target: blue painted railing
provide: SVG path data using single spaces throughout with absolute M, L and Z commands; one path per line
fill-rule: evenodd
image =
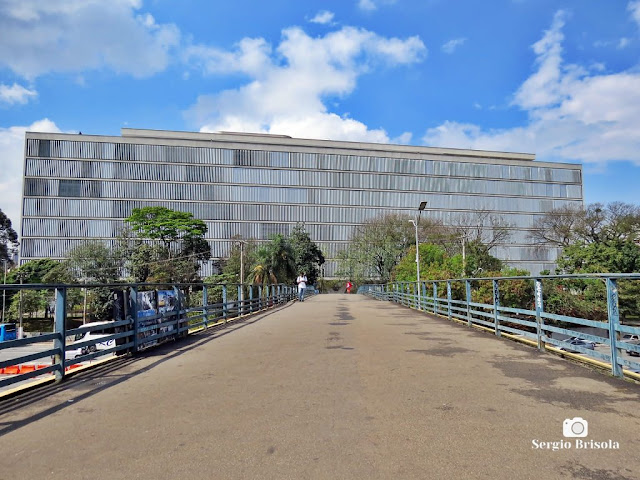
M 237 318 L 256 313 L 297 298 L 296 288 L 285 284 L 272 285 L 182 284 L 148 284 L 34 285 L 0 285 L 0 291 L 23 291 L 34 290 L 51 294 L 55 302 L 51 332 L 8 341 L 0 342 L 0 388 L 47 374 L 54 374 L 56 380 L 62 380 L 69 369 L 98 357 L 135 353 L 207 328 L 222 325 Z M 68 294 L 75 289 L 89 290 L 98 288 L 109 288 L 118 307 L 113 309 L 112 322 L 92 322 L 77 328 L 69 329 Z M 191 292 L 189 298 L 196 296 L 202 301 L 197 305 L 187 305 L 187 291 Z M 214 294 L 220 301 L 210 303 Z M 23 353 L 30 348 L 36 350 L 32 353 Z M 91 332 L 100 336 L 85 335 Z M 74 342 L 72 338 L 81 338 Z M 11 352 L 23 352 L 16 355 Z
M 636 379 L 640 378 L 640 363 L 628 357 L 640 355 L 640 327 L 620 324 L 618 283 L 623 280 L 640 281 L 640 274 L 586 274 L 582 275 L 553 275 L 536 277 L 522 276 L 516 277 L 468 278 L 415 282 L 399 282 L 364 285 L 359 288 L 358 292 L 381 300 L 394 302 L 412 308 L 446 317 L 450 320 L 491 331 L 497 336 L 503 335 L 535 345 L 541 350 L 550 350 L 590 361 L 601 366 L 607 366 L 615 376 L 622 377 L 626 374 Z M 606 290 L 607 321 L 556 314 L 545 309 L 544 282 L 583 280 L 593 281 L 595 279 L 602 281 Z M 519 308 L 501 301 L 500 286 L 509 281 L 533 282 L 531 299 L 519 299 L 518 305 L 529 303 L 531 308 Z M 493 303 L 480 303 L 473 300 L 481 282 L 491 282 Z M 600 345 L 596 350 L 585 346 L 568 344 L 569 338 L 578 338 L 590 344 Z M 634 312 L 634 317 L 640 321 L 640 312 Z M 459 293 L 456 299 L 451 293 L 455 289 Z M 591 332 L 581 331 L 586 328 L 592 328 Z

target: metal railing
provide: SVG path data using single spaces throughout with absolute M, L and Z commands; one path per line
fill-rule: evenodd
M 283 304 L 297 298 L 296 288 L 288 285 L 168 284 L 147 284 L 20 285 L 0 285 L 0 289 L 16 292 L 35 291 L 45 294 L 51 301 L 52 316 L 50 332 L 35 333 L 30 336 L 0 342 L 0 388 L 47 374 L 54 374 L 57 381 L 62 380 L 67 372 L 78 365 L 100 357 L 135 353 L 187 335 Z M 108 289 L 112 313 L 109 321 L 91 322 L 75 328 L 68 328 L 71 322 L 80 322 L 86 319 L 86 293 L 92 289 Z M 83 290 L 85 308 L 80 321 L 71 319 L 69 294 Z
M 627 375 L 640 380 L 640 363 L 630 358 L 640 356 L 640 312 L 635 309 L 630 316 L 637 325 L 623 324 L 620 319 L 619 282 L 640 282 L 640 274 L 587 274 L 583 275 L 552 275 L 535 277 L 527 276 L 484 278 L 467 278 L 430 281 L 422 281 L 419 290 L 417 282 L 400 282 L 364 285 L 359 288 L 358 292 L 381 300 L 394 302 L 412 308 L 446 317 L 450 320 L 490 331 L 497 336 L 505 336 L 534 345 L 541 350 L 549 350 L 609 368 L 614 376 L 621 377 Z M 549 294 L 545 292 L 545 287 L 564 288 L 565 299 L 570 300 L 580 294 L 571 290 L 571 282 L 596 282 L 602 290 L 600 315 L 601 319 L 585 318 L 556 313 L 545 309 Z M 501 285 L 518 281 L 529 287 L 521 290 L 526 294 L 508 302 L 501 295 Z M 484 287 L 484 293 L 492 295 L 490 303 L 477 301 L 479 290 Z M 521 308 L 528 303 L 531 308 Z

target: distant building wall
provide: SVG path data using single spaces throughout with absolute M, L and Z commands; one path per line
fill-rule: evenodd
M 523 154 L 362 143 L 295 139 L 290 137 L 223 133 L 219 134 L 122 129 L 122 137 L 39 133 L 26 133 L 22 220 L 21 261 L 46 257 L 63 258 L 70 249 L 89 238 L 113 242 L 133 208 L 159 205 L 190 213 L 206 222 L 213 256 L 220 259 L 228 255 L 232 236 L 266 241 L 273 233 L 288 234 L 296 223 L 304 223 L 305 229 L 326 255 L 325 276 L 332 277 L 336 271 L 336 254 L 346 246 L 357 225 L 386 213 L 415 214 L 419 202 L 429 202 L 422 216 L 451 224 L 478 209 L 489 210 L 514 226 L 509 243 L 495 248 L 491 253 L 511 265 L 535 273 L 555 266 L 556 249 L 534 249 L 526 238 L 536 218 L 552 209 L 568 205 L 583 205 L 581 165 L 535 162 L 533 155 Z M 211 265 L 205 266 L 203 274 L 211 273 Z

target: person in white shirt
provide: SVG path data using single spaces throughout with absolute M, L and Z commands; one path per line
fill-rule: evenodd
M 304 300 L 304 295 L 306 287 L 307 278 L 305 272 L 303 272 L 297 277 L 296 281 L 298 286 L 298 289 L 299 301 L 303 302 Z

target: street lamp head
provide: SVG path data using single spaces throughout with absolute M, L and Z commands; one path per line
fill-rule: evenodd
M 426 201 L 422 201 L 419 205 L 418 209 L 419 211 L 423 211 L 425 209 L 428 202 Z

